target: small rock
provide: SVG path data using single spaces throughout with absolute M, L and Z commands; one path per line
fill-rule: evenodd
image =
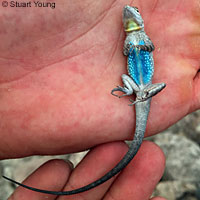
M 198 198 L 195 194 L 197 189 L 196 185 L 192 183 L 188 183 L 181 181 L 165 181 L 159 183 L 154 191 L 153 196 L 161 196 L 169 200 L 187 200 L 185 199 L 192 200 L 198 200 Z M 185 194 L 187 194 L 187 198 L 186 196 Z
M 157 144 L 161 147 L 165 154 L 166 158 L 166 168 L 165 173 L 163 179 L 166 180 L 178 180 L 194 182 L 200 182 L 200 147 L 195 143 L 187 138 L 183 136 L 175 135 L 169 132 L 165 132 L 161 134 L 156 136 L 155 136 L 154 140 L 156 144 Z

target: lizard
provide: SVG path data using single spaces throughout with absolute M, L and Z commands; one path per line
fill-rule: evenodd
M 117 174 L 123 169 L 127 166 L 134 157 L 138 151 L 142 143 L 144 136 L 152 97 L 161 91 L 167 85 L 163 83 L 152 84 L 152 80 L 154 72 L 154 67 L 153 54 L 154 46 L 152 42 L 145 32 L 144 29 L 144 22 L 142 17 L 137 7 L 133 7 L 126 5 L 123 10 L 123 25 L 126 36 L 123 49 L 123 53 L 127 58 L 127 67 L 128 75 L 124 74 L 122 76 L 123 88 L 122 86 L 118 86 L 111 91 L 111 94 L 115 96 L 120 98 L 125 96 L 129 96 L 135 94 L 136 98 L 135 101 L 130 99 L 131 103 L 130 106 L 135 105 L 136 117 L 136 125 L 134 137 L 130 145 L 129 144 L 129 149 L 125 155 L 117 165 L 103 176 L 97 180 L 87 185 L 80 188 L 69 191 L 52 191 L 44 190 L 25 185 L 9 178 L 5 176 L 2 177 L 18 185 L 23 187 L 37 192 L 55 195 L 70 195 L 80 193 L 91 189 L 105 182 Z M 124 94 L 120 96 L 114 92 L 121 92 Z

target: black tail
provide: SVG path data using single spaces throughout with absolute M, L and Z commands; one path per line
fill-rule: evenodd
M 147 120 L 150 106 L 150 103 L 151 99 L 149 99 L 143 102 L 139 102 L 135 104 L 136 114 L 136 126 L 134 138 L 130 145 L 128 152 L 125 155 L 119 163 L 111 170 L 102 177 L 99 179 L 87 185 L 77 189 L 69 191 L 51 191 L 39 189 L 25 185 L 9 178 L 5 176 L 2 177 L 18 185 L 33 191 L 49 194 L 56 195 L 71 195 L 83 192 L 91 189 L 105 182 L 121 171 L 124 167 L 125 168 L 134 157 L 138 151 L 142 143 L 146 127 Z

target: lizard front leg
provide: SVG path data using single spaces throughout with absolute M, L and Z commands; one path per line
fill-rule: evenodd
M 142 41 L 140 42 L 145 44 L 138 44 L 136 45 L 131 42 L 128 42 L 130 43 L 124 45 L 123 52 L 124 55 L 127 56 L 132 53 L 134 49 L 142 50 L 150 52 L 154 51 L 155 48 L 151 40 L 150 39 L 148 40 Z
M 147 52 L 152 52 L 155 48 L 153 44 L 152 42 L 152 44 L 138 45 L 137 45 L 134 47 L 140 50 L 149 51 Z

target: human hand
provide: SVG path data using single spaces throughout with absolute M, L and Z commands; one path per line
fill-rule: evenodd
M 96 4 L 92 1 L 71 3 L 61 0 L 54 11 L 45 9 L 22 9 L 16 13 L 14 8 L 2 9 L 2 15 L 12 16 L 16 21 L 12 27 L 9 24 L 8 17 L 1 20 L 1 27 L 8 32 L 1 32 L 1 40 L 0 87 L 1 97 L 0 101 L 1 129 L 0 154 L 1 158 L 8 158 L 21 157 L 36 154 L 56 154 L 74 152 L 89 148 L 102 143 L 131 138 L 133 132 L 134 116 L 126 98 L 118 100 L 110 96 L 111 89 L 120 82 L 120 75 L 126 71 L 125 65 L 126 61 L 122 54 L 124 35 L 122 35 L 121 18 L 122 7 L 130 2 L 118 2 L 102 1 Z M 159 95 L 153 98 L 149 119 L 147 136 L 153 134 L 174 123 L 186 114 L 199 108 L 199 76 L 196 72 L 200 69 L 198 57 L 200 49 L 196 44 L 197 39 L 198 15 L 199 11 L 195 5 L 195 1 L 188 1 L 183 3 L 170 1 L 154 6 L 154 1 L 144 2 L 135 1 L 133 5 L 138 6 L 144 18 L 147 32 L 156 46 L 155 54 L 155 71 L 154 82 L 167 82 L 167 88 Z M 180 23 L 184 22 L 179 31 L 175 31 Z M 24 18 L 27 11 L 30 18 Z M 42 20 L 41 16 L 45 16 Z
M 144 141 L 138 153 L 131 163 L 118 175 L 101 185 L 83 193 L 67 196 L 57 196 L 34 192 L 21 187 L 17 188 L 14 193 L 8 200 L 28 200 L 26 199 L 35 200 L 46 199 L 55 200 L 53 199 L 62 200 L 66 199 L 69 200 L 79 200 L 83 199 L 92 200 L 114 200 L 112 199 L 121 200 L 128 199 L 143 200 L 149 199 L 156 185 L 160 179 L 163 173 L 165 162 L 164 156 L 159 147 L 152 143 Z M 122 142 L 115 142 L 113 143 L 103 144 L 91 150 L 87 156 L 82 160 L 76 168 L 72 171 L 70 164 L 60 160 L 52 160 L 46 163 L 29 176 L 23 183 L 30 186 L 42 189 L 54 191 L 68 191 L 85 185 L 99 178 L 116 165 L 127 151 L 127 146 Z M 152 199 L 155 200 L 164 200 L 163 198 L 159 197 Z

